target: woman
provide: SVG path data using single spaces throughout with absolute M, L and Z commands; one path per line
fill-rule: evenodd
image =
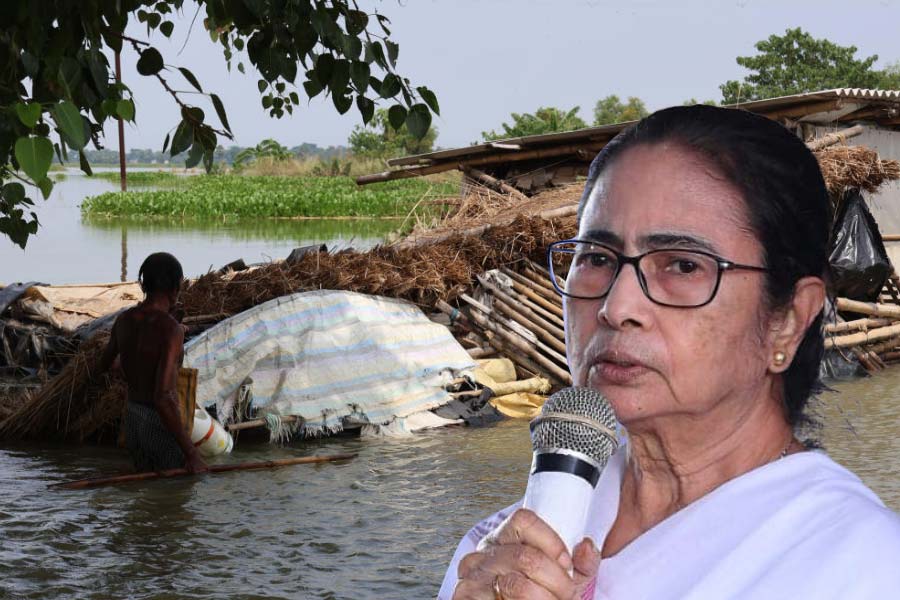
M 439 598 L 723 599 L 728 598 L 884 598 L 900 596 L 900 520 L 852 474 L 794 437 L 808 421 L 806 410 L 809 397 L 819 391 L 818 368 L 823 351 L 822 322 L 826 288 L 830 202 L 816 160 L 800 139 L 773 121 L 739 110 L 694 106 L 660 110 L 618 136 L 595 158 L 581 202 L 578 239 L 550 246 L 552 268 L 563 277 L 567 356 L 575 385 L 595 388 L 609 400 L 628 436 L 603 473 L 592 504 L 586 538 L 569 553 L 554 532 L 534 514 L 515 505 L 478 524 L 461 542 L 443 584 Z

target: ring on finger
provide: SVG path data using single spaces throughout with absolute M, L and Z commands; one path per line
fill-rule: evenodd
M 505 600 L 500 588 L 499 578 L 500 576 L 499 574 L 494 577 L 492 585 L 492 589 L 494 596 L 494 600 Z

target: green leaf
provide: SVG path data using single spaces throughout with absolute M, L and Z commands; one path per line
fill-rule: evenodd
M 425 86 L 421 86 L 416 88 L 417 91 L 427 105 L 435 114 L 439 115 L 440 111 L 438 101 L 434 93 Z
M 34 127 L 40 118 L 42 110 L 40 104 L 35 102 L 31 102 L 27 104 L 16 103 L 15 108 L 17 114 L 21 122 L 30 129 Z
M 385 98 L 390 98 L 396 96 L 396 94 L 400 92 L 401 84 L 399 77 L 392 73 L 387 73 L 384 78 L 381 85 L 380 95 Z
M 168 147 L 170 140 L 170 135 L 168 132 L 165 138 L 164 143 L 164 144 L 162 148 L 163 155 L 166 151 Z
M 368 124 L 372 119 L 374 115 L 375 105 L 373 101 L 361 95 L 358 95 L 356 101 L 357 107 L 363 119 L 364 124 Z
M 185 168 L 191 168 L 195 166 L 200 163 L 204 153 L 204 149 L 202 145 L 198 143 L 194 143 L 191 147 L 187 157 L 185 161 Z
M 333 94 L 346 95 L 348 86 L 350 79 L 350 61 L 342 59 L 334 61 L 331 77 L 329 83 L 329 88 Z
M 86 145 L 88 140 L 80 112 L 74 104 L 68 101 L 63 101 L 52 108 L 51 113 L 55 122 L 70 144 L 75 149 L 81 149 Z
M 399 45 L 391 41 L 385 40 L 384 44 L 387 49 L 388 57 L 390 61 L 391 65 L 395 66 L 398 57 L 399 51 Z
M 406 119 L 407 128 L 411 135 L 417 139 L 422 139 L 427 133 L 430 127 L 432 118 L 431 113 L 427 105 L 419 103 L 412 106 L 410 109 Z
M 181 67 L 177 68 L 187 81 L 199 92 L 203 93 L 203 90 L 199 82 L 192 72 L 186 68 Z
M 257 83 L 259 92 L 263 93 L 269 85 L 267 81 L 263 79 L 259 79 Z
M 309 98 L 313 98 L 319 94 L 325 88 L 316 80 L 311 79 L 304 82 L 303 86 L 306 93 Z M 313 71 L 309 72 L 314 75 Z
M 75 96 L 75 93 L 82 80 L 80 63 L 71 57 L 65 57 L 60 61 L 59 72 L 59 82 L 65 92 L 65 97 L 71 99 Z
M 213 104 L 215 110 L 220 121 L 225 128 L 229 133 L 232 133 L 230 126 L 228 122 L 226 112 L 223 104 L 220 98 L 215 94 L 211 94 L 210 97 Z
M 171 37 L 174 29 L 174 24 L 170 21 L 166 21 L 160 24 L 160 31 L 167 37 Z
M 137 71 L 144 76 L 150 76 L 155 75 L 161 71 L 164 67 L 163 57 L 155 48 L 149 47 L 142 51 L 139 59 L 137 63 Z
M 22 51 L 21 57 L 26 75 L 33 78 L 38 74 L 40 63 L 38 59 L 34 55 L 27 51 Z
M 359 58 L 362 53 L 362 42 L 356 36 L 350 35 L 343 35 L 343 51 L 346 58 L 355 60 Z
M 160 14 L 154 13 L 150 13 L 147 17 L 147 23 L 149 28 L 153 29 L 157 28 L 160 24 L 162 18 Z
M 102 101 L 101 107 L 103 112 L 105 116 L 110 117 L 116 117 L 118 109 L 118 102 L 114 99 L 107 99 Z
M 53 157 L 53 144 L 45 137 L 22 137 L 17 140 L 14 147 L 15 157 L 21 168 L 32 181 L 37 182 L 45 178 Z
M 363 32 L 366 28 L 368 23 L 368 15 L 364 12 L 355 10 L 351 10 L 345 16 L 345 24 L 348 33 L 353 36 L 357 36 Z
M 79 164 L 80 168 L 86 175 L 90 176 L 94 175 L 92 169 L 83 150 L 79 150 Z
M 188 121 L 182 120 L 176 129 L 172 142 L 170 150 L 170 156 L 175 156 L 188 149 L 193 142 L 193 131 Z
M 364 62 L 358 61 L 353 61 L 350 66 L 350 77 L 358 93 L 361 94 L 365 93 L 369 85 L 370 70 L 369 65 Z
M 348 96 L 344 96 L 339 94 L 333 94 L 332 96 L 334 105 L 340 114 L 345 114 L 349 110 L 352 105 L 352 98 Z
M 116 104 L 116 115 L 126 121 L 133 121 L 135 116 L 135 106 L 133 101 L 129 99 L 118 100 Z
M 26 199 L 25 194 L 26 193 L 25 188 L 20 182 L 11 182 L 6 184 L 2 188 L 2 197 L 11 205 L 15 205 L 21 203 Z
M 109 74 L 106 63 L 102 62 L 101 54 L 98 52 L 90 56 L 88 66 L 96 88 L 101 95 L 105 95 L 108 93 L 109 79 Z
M 401 105 L 394 105 L 389 108 L 388 113 L 388 122 L 394 130 L 400 130 L 400 129 L 406 121 L 407 113 L 407 109 Z
M 321 54 L 316 58 L 314 71 L 317 80 L 323 87 L 329 84 L 334 69 L 335 61 L 333 56 L 329 54 Z
M 382 86 L 382 81 L 370 75 L 369 81 L 369 85 L 376 93 L 380 94 Z
M 53 183 L 48 177 L 44 177 L 42 180 L 37 183 L 37 185 L 43 195 L 44 199 L 48 199 L 50 195 L 53 188 Z

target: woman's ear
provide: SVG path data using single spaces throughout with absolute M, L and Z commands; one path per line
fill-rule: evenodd
M 793 297 L 789 304 L 780 311 L 778 317 L 773 320 L 773 325 L 770 331 L 770 343 L 771 355 L 769 359 L 769 369 L 773 372 L 780 373 L 788 369 L 801 342 L 807 330 L 823 308 L 826 294 L 825 285 L 822 279 L 818 277 L 809 276 L 801 278 L 795 285 Z

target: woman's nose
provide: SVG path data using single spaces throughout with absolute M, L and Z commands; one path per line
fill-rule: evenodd
M 621 329 L 629 327 L 645 327 L 649 322 L 649 313 L 651 302 L 642 289 L 636 264 L 624 264 L 620 270 L 609 291 L 601 303 L 598 317 L 614 329 Z

